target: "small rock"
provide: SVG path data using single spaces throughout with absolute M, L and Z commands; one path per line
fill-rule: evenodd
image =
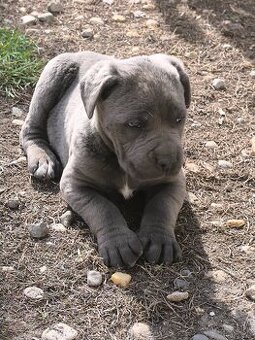
M 253 78 L 255 78 L 255 70 L 252 70 L 249 75 Z
M 12 115 L 17 118 L 19 118 L 23 116 L 24 114 L 24 113 L 20 108 L 16 107 L 12 107 Z
M 17 210 L 19 207 L 20 202 L 19 201 L 17 198 L 12 198 L 14 199 L 10 199 L 7 203 L 7 205 L 10 209 L 14 210 Z
M 205 147 L 209 149 L 214 149 L 218 147 L 217 143 L 214 141 L 208 141 L 205 143 Z
M 46 223 L 44 222 L 38 222 L 40 223 L 31 224 L 28 228 L 29 232 L 31 237 L 40 239 L 41 238 L 47 237 L 49 234 L 49 229 Z
M 189 298 L 189 293 L 187 292 L 176 291 L 172 293 L 168 295 L 167 294 L 167 299 L 172 302 L 180 302 Z
M 245 119 L 242 117 L 240 117 L 236 119 L 236 122 L 239 124 L 241 124 L 245 123 Z
M 180 275 L 184 277 L 191 277 L 192 276 L 192 272 L 190 270 L 186 269 L 182 269 L 180 272 Z
M 83 38 L 90 39 L 94 38 L 93 37 L 93 30 L 90 28 L 86 28 L 88 29 L 84 29 L 81 34 Z
M 210 330 L 202 332 L 211 339 L 218 340 L 226 340 L 228 339 L 224 336 L 213 330 Z
M 213 85 L 214 89 L 219 90 L 224 90 L 226 88 L 225 83 L 223 79 L 214 79 L 212 83 L 212 87 Z
M 126 21 L 126 17 L 121 15 L 115 14 L 112 16 L 112 20 L 116 22 L 125 22 Z
M 225 282 L 229 277 L 229 275 L 225 272 L 222 270 L 211 270 L 206 273 L 205 274 L 205 278 L 210 279 L 212 279 L 214 282 L 219 283 Z
M 148 10 L 154 10 L 156 8 L 154 4 L 150 3 L 144 5 L 141 7 L 145 10 L 146 10 L 150 11 Z
M 76 338 L 78 334 L 78 332 L 74 329 L 67 325 L 63 323 L 58 323 L 46 329 L 42 334 L 42 340 L 71 340 Z
M 113 4 L 114 0 L 102 0 L 102 2 L 111 6 Z
M 39 270 L 42 275 L 45 271 L 46 273 L 47 267 L 48 266 L 43 265 L 45 266 L 40 267 Z
M 84 16 L 83 15 L 79 15 L 75 17 L 75 20 L 79 21 L 80 20 L 84 20 Z
M 250 141 L 251 145 L 251 154 L 254 155 L 255 155 L 255 136 L 253 136 Z
M 232 48 L 233 47 L 229 44 L 223 44 L 222 47 L 226 50 L 228 50 Z
M 192 128 L 199 128 L 203 125 L 201 123 L 197 122 L 193 122 L 191 125 Z
M 132 38 L 136 38 L 140 37 L 140 35 L 138 31 L 135 30 L 131 30 L 127 32 L 126 35 L 128 37 Z
M 232 168 L 233 166 L 234 165 L 230 162 L 225 160 L 219 160 L 218 162 L 218 166 L 222 168 L 226 168 L 224 169 L 228 168 Z
M 59 223 L 54 223 L 50 225 L 51 229 L 58 232 L 65 232 L 67 230 L 65 226 L 63 224 Z
M 176 278 L 173 283 L 174 283 L 174 289 L 176 290 L 187 291 L 189 287 L 190 283 L 183 279 L 177 278 Z
M 213 317 L 215 316 L 215 313 L 216 312 L 213 311 L 209 312 L 209 314 L 212 318 Z
M 44 22 L 50 23 L 51 22 L 54 20 L 54 17 L 52 13 L 48 12 L 47 13 L 43 13 L 38 15 L 38 17 L 39 21 Z
M 121 286 L 119 287 L 126 288 L 128 286 L 131 280 L 131 275 L 125 273 L 119 272 L 115 272 L 111 277 L 111 281 L 116 285 Z
M 141 322 L 137 322 L 131 327 L 130 331 L 131 339 L 134 340 L 153 340 L 154 337 L 153 336 L 150 330 L 150 329 L 149 325 L 146 324 Z
M 50 34 L 54 31 L 51 29 L 48 29 L 44 30 L 45 34 Z
M 67 210 L 65 213 L 60 216 L 60 223 L 61 223 L 66 227 L 68 228 L 71 224 L 73 219 L 73 214 L 71 210 Z
M 22 17 L 21 16 L 22 24 L 25 25 L 31 25 L 36 24 L 37 20 L 37 18 L 31 15 L 26 15 Z
M 215 209 L 220 210 L 224 207 L 223 206 L 222 204 L 213 202 L 212 204 L 211 202 L 211 207 Z
M 30 286 L 32 287 L 27 287 L 23 292 L 26 297 L 33 299 L 39 299 L 43 298 L 44 294 L 43 290 L 35 286 Z
M 241 219 L 232 219 L 230 220 L 229 220 L 226 222 L 226 226 L 232 228 L 239 229 L 244 227 L 245 225 L 245 220 Z
M 238 247 L 239 248 L 241 252 L 243 252 L 248 255 L 251 255 L 255 253 L 255 247 L 248 245 L 245 245 Z
M 97 287 L 101 285 L 103 280 L 102 274 L 101 273 L 97 271 L 92 270 L 87 272 L 87 284 L 92 287 Z
M 24 121 L 19 119 L 14 119 L 12 122 L 13 125 L 22 126 L 24 123 Z
M 185 165 L 185 169 L 189 170 L 190 172 L 199 173 L 200 171 L 200 167 L 196 164 L 192 162 L 186 162 Z
M 229 333 L 233 332 L 234 331 L 234 327 L 232 325 L 224 324 L 222 326 L 225 331 Z
M 219 228 L 223 227 L 223 222 L 220 220 L 212 220 L 214 221 L 210 221 L 211 225 L 217 228 Z
M 192 340 L 211 340 L 209 338 L 202 334 L 198 334 L 194 335 L 191 339 Z
M 94 25 L 103 25 L 104 23 L 104 21 L 99 17 L 94 17 L 90 18 L 89 22 Z
M 159 24 L 157 20 L 152 19 L 148 19 L 145 24 L 146 24 L 146 27 L 148 28 L 155 29 L 158 25 L 159 27 Z
M 253 301 L 255 301 L 255 285 L 254 285 L 250 287 L 245 291 L 246 298 L 247 297 Z
M 188 192 L 188 198 L 190 203 L 192 204 L 196 204 L 198 200 L 197 196 L 193 193 L 192 192 Z
M 47 7 L 48 11 L 54 14 L 57 14 L 63 12 L 63 7 L 60 1 L 51 1 L 48 5 Z
M 141 18 L 146 17 L 146 14 L 143 12 L 139 10 L 135 11 L 134 10 L 133 14 L 135 18 Z
M 15 268 L 11 266 L 2 266 L 1 268 L 3 272 L 11 272 L 15 271 Z

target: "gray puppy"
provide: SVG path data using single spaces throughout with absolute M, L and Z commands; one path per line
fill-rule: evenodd
M 21 133 L 21 143 L 28 159 L 28 169 L 33 176 L 42 179 L 51 179 L 60 175 L 61 167 L 64 169 L 60 181 L 60 188 L 64 198 L 71 207 L 83 218 L 97 238 L 99 252 L 108 266 L 134 265 L 141 255 L 150 263 L 171 263 L 181 257 L 181 250 L 176 240 L 174 230 L 177 217 L 185 197 L 185 179 L 182 171 L 183 155 L 182 139 L 187 107 L 190 103 L 190 84 L 182 63 L 179 59 L 161 54 L 149 56 L 144 56 L 121 60 L 111 57 L 90 52 L 61 54 L 48 63 L 42 73 L 34 92 L 29 111 Z M 127 223 L 117 207 L 110 198 L 112 193 L 120 192 L 126 199 L 131 197 L 133 192 L 141 190 L 146 194 L 146 201 L 140 227 L 136 234 L 128 228 Z

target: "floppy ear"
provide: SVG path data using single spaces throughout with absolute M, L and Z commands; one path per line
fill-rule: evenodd
M 80 87 L 81 95 L 85 109 L 89 119 L 91 119 L 93 115 L 96 106 L 99 100 L 104 100 L 108 97 L 115 86 L 118 83 L 119 79 L 118 73 L 116 67 L 112 64 L 108 62 L 103 61 L 97 63 L 88 70 L 83 78 L 80 83 Z
M 184 90 L 184 94 L 185 106 L 188 108 L 190 106 L 191 98 L 191 88 L 189 78 L 186 72 L 185 71 L 184 66 L 181 60 L 173 56 L 163 55 L 165 54 L 158 54 L 152 56 L 155 61 L 161 64 L 159 65 L 164 68 L 164 64 L 163 66 L 164 61 L 165 61 L 175 67 L 179 75 L 180 83 L 181 81 Z

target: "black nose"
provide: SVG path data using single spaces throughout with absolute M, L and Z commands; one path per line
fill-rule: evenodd
M 166 172 L 170 170 L 172 163 L 170 156 L 156 156 L 156 162 L 158 167 L 164 172 Z

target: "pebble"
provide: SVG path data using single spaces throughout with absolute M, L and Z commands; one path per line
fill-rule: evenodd
M 17 198 L 12 198 L 14 199 L 10 199 L 7 203 L 7 205 L 10 209 L 14 210 L 17 210 L 19 207 L 20 202 L 19 201 Z
M 248 255 L 251 255 L 255 253 L 255 247 L 248 245 L 245 245 L 238 247 L 239 248 L 241 252 L 243 252 Z
M 138 31 L 134 30 L 129 30 L 126 34 L 126 36 L 132 38 L 136 38 L 140 37 L 140 35 Z
M 210 339 L 206 336 L 202 334 L 198 334 L 194 335 L 191 339 L 192 340 L 208 340 Z
M 87 284 L 91 287 L 97 287 L 101 285 L 103 280 L 103 277 L 101 273 L 97 271 L 93 270 L 87 272 Z
M 112 20 L 116 22 L 125 22 L 126 21 L 126 17 L 122 15 L 115 14 L 112 16 Z
M 218 162 L 218 166 L 222 168 L 226 168 L 224 169 L 228 168 L 232 168 L 233 166 L 234 165 L 230 162 L 225 160 L 219 160 Z
M 236 122 L 239 124 L 241 124 L 245 123 L 245 119 L 242 117 L 240 117 L 236 119 Z
M 255 285 L 252 285 L 252 286 L 248 288 L 245 292 L 246 297 L 247 297 L 253 301 L 255 301 Z
M 31 15 L 26 15 L 22 17 L 21 16 L 22 24 L 25 25 L 29 25 L 36 24 L 37 20 L 37 18 Z
M 229 277 L 229 276 L 225 271 L 221 270 L 211 270 L 206 273 L 205 274 L 205 278 L 209 279 L 213 279 L 214 282 L 219 283 L 225 282 Z
M 114 0 L 102 0 L 102 2 L 106 4 L 111 5 L 113 4 Z
M 222 47 L 226 50 L 228 50 L 232 48 L 233 47 L 229 44 L 223 44 Z
M 64 225 L 64 226 L 68 228 L 71 224 L 73 219 L 73 214 L 71 210 L 68 210 L 60 216 L 60 223 Z
M 189 287 L 190 283 L 183 279 L 177 278 L 176 278 L 173 283 L 174 285 L 174 289 L 177 290 L 187 291 Z
M 47 7 L 48 11 L 54 14 L 57 14 L 63 12 L 63 7 L 60 1 L 51 1 L 52 2 L 48 3 L 48 6 Z
M 255 155 L 255 136 L 253 136 L 250 141 L 251 145 L 251 154 L 254 155 Z
M 223 323 L 222 327 L 226 332 L 230 333 L 234 331 L 234 327 L 232 325 L 224 324 Z
M 214 149 L 218 147 L 217 143 L 214 141 L 208 141 L 205 143 L 205 147 L 209 149 Z
M 159 24 L 157 20 L 152 19 L 148 19 L 145 24 L 146 24 L 147 27 L 150 28 L 154 29 L 155 28 L 158 26 L 159 26 Z
M 176 291 L 172 293 L 168 295 L 167 294 L 167 299 L 172 302 L 180 302 L 189 298 L 189 293 L 187 292 Z
M 17 118 L 18 118 L 22 117 L 24 113 L 20 108 L 16 107 L 12 107 L 12 115 Z
M 135 18 L 141 18 L 146 17 L 146 14 L 143 12 L 139 10 L 135 11 L 134 10 L 133 14 Z
M 42 334 L 42 340 L 71 340 L 76 338 L 78 334 L 78 332 L 74 329 L 66 324 L 62 323 L 58 323 L 46 329 Z
M 189 170 L 190 172 L 199 173 L 200 171 L 200 167 L 196 164 L 192 162 L 186 162 L 185 165 L 185 169 Z
M 184 277 L 188 277 L 192 276 L 192 272 L 190 270 L 186 269 L 182 269 L 180 272 L 180 275 Z
M 42 275 L 45 271 L 46 273 L 47 267 L 45 264 L 44 266 L 40 267 L 39 270 Z
M 22 126 L 24 123 L 24 121 L 20 119 L 14 119 L 12 122 L 12 124 L 18 126 Z
M 211 339 L 218 340 L 227 340 L 227 338 L 216 331 L 212 330 L 210 330 L 202 332 Z
M 31 237 L 40 239 L 41 238 L 47 237 L 49 234 L 49 229 L 46 223 L 44 222 L 38 222 L 40 223 L 31 224 L 28 228 L 29 232 Z
M 11 266 L 2 266 L 1 268 L 3 272 L 11 272 L 15 271 L 15 268 Z
M 244 227 L 245 225 L 245 220 L 241 219 L 231 219 L 226 222 L 227 227 L 233 228 L 235 229 L 239 229 Z
M 84 29 L 81 34 L 83 38 L 90 39 L 94 38 L 93 37 L 93 30 L 90 28 L 86 28 L 88 29 Z
M 196 204 L 198 200 L 197 196 L 193 193 L 192 192 L 188 192 L 188 198 L 190 203 L 192 204 Z
M 43 22 L 47 22 L 48 23 L 53 21 L 54 19 L 54 17 L 52 13 L 48 12 L 40 14 L 38 16 L 39 21 Z
M 154 338 L 150 330 L 149 324 L 148 326 L 147 324 L 140 322 L 136 322 L 138 323 L 134 323 L 130 330 L 131 339 L 134 340 L 153 340 Z
M 255 78 L 255 70 L 252 70 L 249 75 L 254 78 Z
M 99 17 L 94 17 L 90 18 L 89 22 L 94 25 L 103 25 L 104 23 L 104 21 Z
M 144 5 L 141 7 L 145 10 L 149 10 L 147 11 L 151 10 L 154 10 L 156 8 L 154 4 L 149 3 Z
M 26 297 L 33 299 L 39 299 L 43 298 L 44 294 L 43 290 L 35 286 L 33 286 L 25 288 L 23 292 Z
M 125 273 L 119 272 L 115 272 L 111 277 L 111 281 L 116 285 L 120 286 L 122 288 L 126 288 L 129 284 L 131 280 L 131 275 Z
M 214 89 L 218 90 L 222 90 L 226 88 L 225 83 L 226 82 L 222 79 L 217 79 L 219 78 L 215 79 L 214 79 L 212 83 L 212 85 L 214 88 Z
M 22 14 L 26 14 L 27 11 L 25 7 L 20 7 L 19 10 Z
M 215 313 L 216 312 L 213 311 L 209 312 L 209 314 L 212 318 L 213 317 L 215 316 Z
M 202 126 L 202 124 L 198 122 L 193 122 L 191 125 L 192 128 L 198 128 Z
M 51 229 L 58 232 L 65 232 L 67 230 L 65 226 L 63 224 L 59 223 L 54 223 L 50 225 Z

